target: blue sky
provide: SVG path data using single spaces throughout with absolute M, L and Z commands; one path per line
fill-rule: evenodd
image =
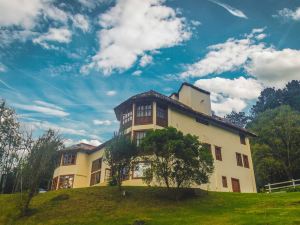
M 110 138 L 119 126 L 114 114 L 113 108 L 134 94 L 152 89 L 167 95 L 177 90 L 183 81 L 187 81 L 211 92 L 213 110 L 218 115 L 223 116 L 232 111 L 247 111 L 255 101 L 264 87 L 271 86 L 279 88 L 292 79 L 300 79 L 300 0 L 266 0 L 262 1 L 250 0 L 203 0 L 199 1 L 193 0 L 84 0 L 64 1 L 42 0 L 0 0 L 0 97 L 6 99 L 7 103 L 16 109 L 20 119 L 27 129 L 33 129 L 38 135 L 43 129 L 51 128 L 59 130 L 68 144 L 84 141 L 88 143 L 97 144 Z

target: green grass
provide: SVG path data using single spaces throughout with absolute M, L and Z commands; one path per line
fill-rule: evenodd
M 20 224 L 24 225 L 37 224 L 45 225 L 52 224 L 66 225 L 83 224 L 116 225 L 132 225 L 137 220 L 145 221 L 145 225 L 157 224 L 170 225 L 179 225 L 186 224 L 190 225 L 221 224 L 259 224 L 263 225 L 276 224 L 281 225 L 296 224 L 300 224 L 300 193 L 251 194 L 227 193 L 203 193 L 199 196 L 179 201 L 173 200 L 160 193 L 165 193 L 165 189 L 159 188 L 133 187 L 126 187 L 128 195 L 123 198 L 115 187 L 94 187 L 89 188 L 55 191 L 37 195 L 33 200 L 31 205 L 32 211 L 32 215 L 20 219 L 17 215 L 18 211 L 15 202 L 19 201 L 21 195 L 0 195 L 0 224 Z

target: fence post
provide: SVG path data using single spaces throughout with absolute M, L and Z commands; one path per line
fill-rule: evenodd
M 271 193 L 271 184 L 269 182 L 268 185 L 269 193 Z
M 295 181 L 296 180 L 292 179 L 292 184 L 295 189 L 296 185 L 295 187 Z

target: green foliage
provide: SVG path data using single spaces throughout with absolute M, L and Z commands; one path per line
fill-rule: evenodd
M 199 185 L 208 182 L 209 176 L 213 171 L 213 161 L 211 153 L 205 145 L 201 145 L 197 137 L 189 134 L 185 135 L 181 132 L 169 126 L 168 128 L 149 131 L 143 139 L 141 144 L 142 154 L 150 157 L 144 157 L 148 160 L 151 160 L 151 167 L 146 171 L 144 180 L 149 184 L 154 179 L 160 183 L 164 183 L 167 187 L 176 186 L 177 188 L 188 187 L 193 184 L 197 184 Z
M 300 113 L 294 110 L 292 110 L 290 106 L 281 106 L 275 109 L 267 110 L 260 114 L 249 124 L 248 128 L 250 129 L 258 135 L 258 137 L 252 140 L 252 151 L 255 168 L 255 172 L 259 186 L 261 186 L 267 183 L 278 182 L 278 181 L 287 180 L 300 177 Z
M 300 186 L 296 186 L 298 187 L 293 188 L 295 187 L 288 188 L 286 191 L 287 192 L 300 192 Z
M 132 161 L 137 155 L 137 148 L 134 142 L 128 137 L 124 135 L 118 134 L 117 133 L 110 141 L 106 148 L 105 153 L 105 159 L 110 167 L 113 179 L 111 183 L 116 182 L 119 188 L 120 190 L 121 188 L 122 182 L 124 178 L 130 170 Z
M 26 159 L 24 167 L 24 186 L 28 191 L 28 195 L 25 199 L 21 206 L 23 215 L 28 212 L 29 205 L 31 200 L 35 194 L 37 194 L 39 186 L 41 182 L 49 173 L 53 174 L 58 154 L 58 150 L 59 150 L 64 146 L 60 138 L 56 132 L 52 130 L 49 130 L 36 141 L 35 141 Z
M 300 81 L 296 80 L 294 80 L 290 82 L 283 89 L 267 88 L 262 91 L 255 105 L 254 105 L 251 110 L 254 117 L 255 116 L 267 110 L 268 109 L 274 109 L 282 105 L 288 105 L 293 109 L 299 111 L 300 111 Z
M 232 111 L 231 113 L 225 116 L 225 120 L 226 119 L 233 124 L 234 124 L 240 127 L 244 128 L 251 119 L 251 117 L 246 115 L 246 113 L 244 112 L 239 112 L 239 113 Z
M 230 193 L 204 192 L 199 196 L 190 197 L 180 201 L 174 201 L 171 197 L 172 191 L 165 191 L 166 194 L 170 193 L 170 198 L 160 196 L 166 188 L 130 187 L 123 187 L 130 194 L 125 198 L 123 198 L 116 187 L 89 187 L 91 188 L 68 189 L 53 191 L 38 195 L 33 198 L 31 205 L 35 210 L 34 215 L 18 218 L 15 202 L 20 198 L 20 194 L 8 195 L 0 195 L 0 225 L 34 225 L 38 224 L 47 225 L 59 224 L 64 225 L 130 225 L 137 221 L 145 221 L 145 225 L 226 225 L 244 225 L 248 224 L 255 225 L 294 225 L 299 224 L 300 206 L 300 193 L 253 194 L 239 193 Z M 60 201 L 55 201 L 52 199 L 61 199 L 62 194 L 70 197 Z

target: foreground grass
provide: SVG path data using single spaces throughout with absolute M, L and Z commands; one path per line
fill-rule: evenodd
M 184 224 L 193 225 L 211 224 L 215 225 L 220 224 L 259 224 L 263 225 L 276 224 L 281 225 L 296 224 L 300 224 L 300 193 L 254 194 L 222 193 L 208 192 L 208 194 L 204 193 L 199 196 L 185 200 L 177 201 L 162 196 L 165 190 L 158 188 L 134 187 L 126 187 L 128 195 L 123 198 L 115 187 L 95 187 L 81 189 L 63 190 L 56 191 L 40 194 L 34 198 L 31 205 L 32 211 L 32 215 L 18 219 L 18 212 L 15 202 L 20 199 L 20 195 L 0 195 L 0 224 L 20 224 L 24 225 L 37 224 L 45 225 L 52 224 L 66 225 L 83 224 L 116 225 L 131 225 L 138 221 L 144 221 L 146 225 L 160 224 L 169 225 L 180 225 Z

